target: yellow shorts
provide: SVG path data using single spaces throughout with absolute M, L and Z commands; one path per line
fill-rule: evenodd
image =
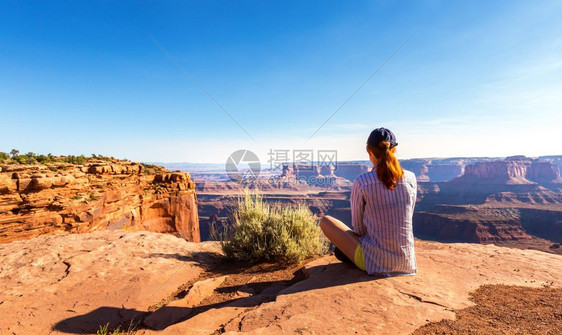
M 363 251 L 359 243 L 358 243 L 354 253 L 354 262 L 357 267 L 364 271 L 366 271 L 364 255 Z

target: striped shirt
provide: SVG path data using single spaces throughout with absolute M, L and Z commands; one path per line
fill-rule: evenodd
M 364 254 L 367 273 L 385 276 L 390 276 L 417 273 L 412 222 L 413 213 L 416 201 L 417 183 L 414 173 L 404 170 L 404 177 L 398 181 L 395 190 L 389 190 L 378 178 L 374 168 L 372 171 L 361 175 L 354 182 L 351 194 L 352 225 L 354 230 L 360 236 L 360 244 Z

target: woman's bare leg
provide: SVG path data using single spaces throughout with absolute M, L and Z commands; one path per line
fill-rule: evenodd
M 359 236 L 352 231 L 352 230 L 339 220 L 330 216 L 324 216 L 320 222 L 320 226 L 322 230 L 328 239 L 339 249 L 351 260 L 354 261 L 354 256 L 356 247 L 359 243 Z

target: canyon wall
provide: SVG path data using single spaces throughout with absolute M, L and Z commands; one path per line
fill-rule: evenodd
M 546 183 L 561 183 L 559 166 L 547 161 L 532 160 L 523 156 L 516 156 L 514 157 L 509 157 L 504 160 L 500 160 L 489 162 L 479 162 L 465 167 L 465 172 L 463 176 L 459 177 L 457 181 L 474 181 L 482 183 L 519 184 Z
M 461 176 L 464 172 L 464 165 L 460 164 L 432 164 L 427 166 L 427 170 L 426 174 L 431 181 L 447 181 L 459 176 Z
M 414 231 L 417 236 L 435 239 L 446 242 L 465 242 L 480 243 L 517 240 L 526 240 L 531 238 L 526 232 L 521 223 L 521 215 L 519 209 L 509 208 L 497 208 L 470 206 L 438 205 L 433 212 L 416 212 L 413 219 L 414 225 Z
M 562 210 L 558 210 L 552 209 L 546 210 L 534 208 L 524 208 L 520 209 L 521 221 L 522 225 L 529 234 L 560 243 L 562 243 Z
M 352 182 L 360 175 L 367 172 L 371 171 L 371 166 L 366 164 L 358 163 L 344 162 L 340 162 L 342 163 L 338 163 L 334 173 L 336 176 L 344 178 Z
M 562 172 L 562 155 L 552 155 L 550 156 L 543 156 L 539 157 L 539 160 L 542 161 L 546 161 L 558 166 L 560 172 L 561 170 Z
M 484 158 L 418 159 L 403 161 L 403 167 L 418 174 L 418 201 L 414 218 L 416 236 L 445 241 L 456 241 L 490 243 L 511 243 L 536 247 L 541 242 L 547 250 L 552 243 L 539 241 L 535 237 L 557 242 L 561 241 L 562 203 L 562 185 L 558 166 L 554 162 L 527 158 L 522 155 L 499 160 Z M 290 164 L 285 166 L 278 184 L 270 184 L 264 181 L 265 185 L 259 188 L 264 192 L 264 199 L 269 202 L 289 206 L 298 203 L 304 203 L 317 215 L 332 215 L 350 226 L 351 216 L 349 201 L 351 182 L 360 174 L 369 171 L 369 165 L 365 162 L 340 162 L 335 170 L 306 167 Z M 226 222 L 230 211 L 234 204 L 230 198 L 236 191 L 226 183 L 216 183 L 217 189 L 208 188 L 199 192 L 202 238 L 208 239 L 210 222 Z M 306 180 L 334 179 L 334 174 L 336 179 L 345 179 L 347 183 L 338 188 L 307 184 Z M 460 173 L 464 175 L 448 181 L 431 181 L 431 179 L 448 178 Z
M 473 165 L 466 166 L 464 175 L 460 178 L 467 180 L 470 178 L 474 179 L 480 182 L 486 182 L 514 184 L 526 184 L 531 183 L 525 178 L 527 170 L 531 163 L 527 161 L 511 161 L 503 160 L 505 161 L 483 162 L 477 163 Z
M 558 166 L 550 162 L 533 160 L 518 157 L 488 162 L 479 162 L 466 166 L 463 175 L 447 182 L 418 182 L 418 207 L 422 210 L 427 210 L 438 204 L 475 204 L 494 203 L 499 204 L 562 205 L 562 184 Z
M 466 158 L 452 158 L 448 159 L 415 159 L 401 160 L 400 162 L 403 168 L 413 172 L 416 176 L 418 181 L 423 182 L 433 181 L 431 182 L 448 181 L 456 177 L 461 176 L 464 172 L 464 168 L 467 164 L 486 159 Z
M 162 170 L 156 173 L 147 173 L 141 164 L 121 161 L 117 162 L 95 161 L 80 165 L 58 164 L 41 165 L 10 165 L 2 167 L 0 173 L 0 243 L 58 232 L 81 233 L 109 229 L 144 230 L 173 234 L 189 241 L 200 241 L 197 205 L 195 186 L 188 173 Z
M 523 156 L 516 156 L 501 160 L 475 163 L 466 166 L 464 175 L 448 182 L 430 183 L 418 183 L 418 202 L 414 219 L 415 233 L 421 236 L 442 241 L 495 242 L 517 241 L 521 245 L 536 237 L 559 243 L 562 239 L 562 185 L 560 178 L 559 167 L 551 162 L 530 159 Z

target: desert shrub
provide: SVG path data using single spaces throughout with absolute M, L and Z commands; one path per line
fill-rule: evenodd
M 230 222 L 222 230 L 221 242 L 222 248 L 227 256 L 252 262 L 263 261 L 275 261 L 291 263 L 297 263 L 307 258 L 325 253 L 327 249 L 327 244 L 319 227 L 317 218 L 305 205 L 297 205 L 293 207 L 266 204 L 258 193 L 251 193 L 247 189 L 243 196 L 238 199 L 237 205 L 233 211 Z
M 109 329 L 109 323 L 104 324 L 106 325 L 100 326 L 99 327 L 98 332 L 97 330 L 96 335 L 130 335 L 134 334 L 134 330 L 130 329 L 126 331 L 120 328 L 122 327 L 120 326 L 112 330 Z
M 142 166 L 144 167 L 146 175 L 147 174 L 155 174 L 160 173 L 165 169 L 161 166 L 145 163 L 141 163 Z
M 19 155 L 14 158 L 12 158 L 20 164 L 36 164 L 37 162 L 37 161 L 34 156 L 35 155 L 25 154 L 23 155 Z
M 37 156 L 36 157 L 37 162 L 41 163 L 43 164 L 52 162 L 52 158 L 53 157 L 41 154 Z
M 0 152 L 0 162 L 2 162 L 6 161 L 10 159 L 10 155 L 9 154 L 4 152 Z
M 70 155 L 65 157 L 64 162 L 72 164 L 83 165 L 87 158 L 83 155 L 78 156 Z

